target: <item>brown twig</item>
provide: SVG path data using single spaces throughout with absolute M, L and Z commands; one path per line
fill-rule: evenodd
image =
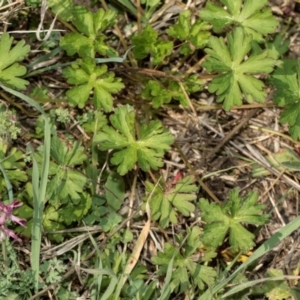
M 240 123 L 231 130 L 224 138 L 218 146 L 213 149 L 207 156 L 206 158 L 207 162 L 211 161 L 214 157 L 217 152 L 229 141 L 230 141 L 233 136 L 238 133 L 243 126 L 260 110 L 258 109 L 253 109 L 255 110 L 251 110 L 246 116 L 241 119 Z

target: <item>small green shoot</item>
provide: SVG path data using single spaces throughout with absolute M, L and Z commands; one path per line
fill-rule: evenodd
M 1 103 L 0 104 L 0 138 L 1 140 L 6 142 L 9 144 L 11 140 L 15 140 L 19 134 L 20 134 L 21 130 L 20 126 L 18 126 L 17 113 L 14 111 L 10 109 L 5 105 Z
M 180 104 L 186 107 L 189 106 L 189 102 L 187 100 L 186 96 L 183 92 L 180 85 L 177 81 L 167 78 L 169 79 L 159 81 L 153 80 L 149 80 L 146 84 L 141 94 L 143 99 L 153 102 L 152 103 L 153 108 L 158 108 L 165 104 L 170 103 L 172 99 L 179 100 Z M 202 90 L 204 84 L 202 80 L 196 75 L 192 75 L 184 79 L 183 84 L 185 91 L 188 95 Z
M 132 43 L 134 47 L 133 51 L 135 58 L 140 60 L 145 58 L 149 55 L 151 55 L 153 59 L 153 64 L 156 65 L 160 63 L 163 63 L 165 58 L 169 56 L 172 52 L 173 48 L 173 43 L 169 41 L 161 40 L 163 39 L 158 39 L 158 34 L 150 25 L 146 26 L 141 34 L 137 35 L 132 39 Z
M 180 48 L 180 53 L 184 55 L 189 55 L 194 53 L 195 49 L 201 49 L 206 45 L 211 34 L 210 32 L 211 26 L 206 22 L 200 21 L 202 20 L 197 19 L 195 23 L 191 24 L 191 10 L 184 10 L 179 16 L 178 23 L 170 27 L 166 32 L 171 36 L 178 39 L 183 42 L 185 42 Z

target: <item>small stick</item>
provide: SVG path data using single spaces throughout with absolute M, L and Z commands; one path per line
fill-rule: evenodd
M 230 141 L 233 136 L 237 133 L 238 133 L 241 128 L 259 111 L 259 109 L 255 109 L 251 111 L 243 118 L 242 119 L 239 124 L 232 129 L 224 138 L 218 146 L 213 149 L 207 156 L 207 160 L 208 162 L 212 160 L 217 152 L 229 141 Z

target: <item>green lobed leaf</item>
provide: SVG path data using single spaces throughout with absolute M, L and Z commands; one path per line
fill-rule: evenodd
M 102 9 L 97 10 L 94 14 L 85 7 L 83 6 L 72 6 L 72 21 L 75 27 L 78 29 L 79 33 L 72 33 L 68 34 L 61 39 L 60 46 L 66 51 L 69 56 L 71 56 L 77 53 L 83 58 L 90 57 L 95 58 L 96 51 L 97 52 L 103 55 L 108 55 L 115 52 L 111 47 L 105 44 L 106 35 L 102 32 L 114 24 L 116 20 L 116 13 L 110 10 L 106 11 Z
M 141 94 L 143 98 L 147 100 L 152 101 L 153 108 L 158 108 L 162 106 L 163 104 L 171 102 L 172 96 L 158 81 L 153 80 L 149 80 L 146 84 L 146 85 Z
M 101 218 L 107 214 L 107 208 L 105 204 L 106 203 L 106 199 L 102 196 L 100 196 L 96 194 L 95 193 L 92 197 L 91 209 L 90 210 L 88 214 L 84 217 L 83 222 L 86 224 L 90 226 L 93 225 L 101 220 Z
M 174 25 L 167 29 L 167 31 L 166 31 L 169 35 L 182 41 L 187 39 L 190 33 L 191 27 L 191 11 L 189 10 L 184 10 L 179 14 L 178 23 Z
M 247 34 L 251 34 L 254 40 L 259 41 L 263 41 L 263 36 L 275 32 L 278 22 L 272 14 L 271 8 L 263 8 L 268 4 L 267 0 L 258 1 L 248 0 L 240 1 L 242 0 L 221 0 L 224 6 L 224 7 L 219 6 L 209 1 L 204 9 L 200 10 L 200 16 L 203 20 L 211 23 L 215 31 L 219 32 L 229 25 L 236 25 L 242 27 Z M 224 10 L 226 6 L 228 10 Z
M 236 188 L 229 193 L 229 199 L 227 203 L 222 206 L 214 203 L 210 204 L 207 200 L 203 199 L 200 200 L 199 205 L 202 215 L 202 220 L 207 223 L 204 228 L 204 235 L 202 240 L 204 244 L 211 248 L 216 248 L 223 242 L 227 234 L 229 234 L 229 241 L 232 247 L 233 252 L 243 251 L 245 253 L 255 245 L 253 241 L 254 235 L 246 229 L 244 228 L 242 224 L 262 225 L 268 221 L 268 215 L 261 215 L 264 206 L 260 204 L 257 204 L 258 200 L 258 193 L 256 192 L 249 193 L 243 201 L 238 193 Z
M 137 162 L 143 171 L 147 171 L 151 168 L 156 169 L 163 165 L 162 157 L 165 151 L 170 150 L 170 144 L 175 140 L 169 132 L 164 130 L 161 123 L 158 121 L 152 121 L 147 125 L 142 125 L 140 132 L 140 138 L 136 139 L 135 128 L 135 113 L 132 107 L 128 105 L 122 107 L 118 107 L 110 117 L 110 120 L 113 126 L 104 126 L 95 138 L 95 142 L 98 143 L 101 150 L 105 150 L 114 149 L 118 151 L 113 152 L 111 163 L 118 166 L 117 170 L 120 175 L 124 175 L 135 166 Z
M 64 20 L 68 21 L 72 19 L 72 11 L 73 1 L 71 0 L 48 0 L 47 3 L 47 4 L 51 9 L 54 13 Z
M 86 35 L 87 36 L 91 36 L 95 35 L 94 26 L 93 14 L 89 11 L 87 7 L 83 6 L 75 5 L 77 6 L 72 7 L 72 13 L 73 17 L 72 22 L 78 30 L 80 32 Z
M 61 223 L 68 225 L 72 224 L 73 222 L 77 222 L 82 220 L 87 214 L 91 207 L 92 203 L 92 199 L 90 195 L 88 193 L 81 191 L 81 192 L 78 199 L 69 199 L 69 200 L 66 205 L 61 206 L 59 209 L 59 216 L 58 221 Z
M 135 58 L 140 59 L 144 59 L 152 51 L 154 43 L 156 42 L 158 37 L 158 33 L 150 26 L 149 25 L 145 27 L 143 31 L 140 35 L 136 35 L 132 40 L 132 45 L 134 46 L 133 51 Z
M 30 50 L 30 46 L 25 44 L 24 40 L 20 41 L 11 49 L 13 38 L 7 33 L 3 33 L 1 37 L 0 44 L 0 82 L 10 87 L 17 89 L 24 90 L 29 82 L 18 77 L 26 75 L 26 68 L 18 64 L 17 62 L 22 61 L 26 57 Z
M 208 1 L 205 8 L 200 11 L 200 17 L 205 21 L 209 22 L 213 25 L 213 29 L 217 32 L 221 31 L 222 29 L 231 24 L 232 24 L 232 19 L 230 13 L 225 10 L 221 7 L 214 4 L 210 1 Z
M 149 202 L 150 207 L 152 216 L 154 220 L 158 220 L 160 225 L 164 228 L 168 226 L 170 222 L 177 225 L 178 217 L 178 212 L 185 216 L 189 216 L 189 214 L 195 210 L 195 206 L 190 202 L 196 199 L 195 193 L 197 189 L 192 176 L 188 176 L 177 182 L 176 186 L 171 189 L 160 185 L 156 186 L 150 182 L 146 181 L 146 189 L 147 195 L 151 194 L 151 198 Z M 148 196 L 145 196 L 144 200 L 148 200 Z
M 107 120 L 106 116 L 102 112 L 98 110 L 93 110 L 95 111 L 88 111 L 84 114 L 82 116 L 78 116 L 78 120 L 82 125 L 83 128 L 88 132 L 94 133 L 95 132 L 99 131 L 103 126 L 107 125 Z
M 75 84 L 76 86 L 68 90 L 66 94 L 69 100 L 72 105 L 78 105 L 79 108 L 83 108 L 92 91 L 94 92 L 93 101 L 96 108 L 103 108 L 107 113 L 113 109 L 113 99 L 112 94 L 119 92 L 124 86 L 120 78 L 115 78 L 113 72 L 107 72 L 107 66 L 105 65 L 97 66 L 94 60 L 88 56 L 86 58 L 75 63 L 63 70 L 63 75 L 70 84 Z
M 44 210 L 43 217 L 43 227 L 45 232 L 51 232 L 64 229 L 65 227 L 63 224 L 58 222 L 59 216 L 59 211 L 53 206 L 49 206 Z M 60 243 L 63 239 L 63 235 L 61 234 L 54 234 L 56 235 L 51 235 L 51 238 L 56 241 Z
M 61 38 L 60 42 L 60 46 L 67 52 L 67 55 L 72 56 L 76 54 L 77 52 L 81 57 L 90 56 L 88 57 L 93 57 L 94 55 L 93 40 L 88 37 L 84 36 L 79 33 L 71 33 Z
M 163 62 L 164 58 L 170 55 L 173 49 L 173 43 L 169 41 L 159 40 L 158 37 L 158 33 L 149 25 L 144 28 L 142 33 L 133 37 L 132 41 L 132 45 L 134 46 L 133 50 L 134 56 L 138 59 L 142 59 L 146 58 L 149 54 L 153 56 L 153 63 L 156 64 Z
M 97 10 L 97 11 L 93 16 L 95 32 L 103 32 L 111 26 L 116 22 L 116 16 L 117 16 L 115 11 L 109 10 L 105 11 L 105 10 L 101 8 Z
M 189 102 L 187 101 L 186 96 L 183 92 L 181 87 L 178 82 L 177 82 L 172 79 L 166 79 L 168 80 L 163 80 L 159 82 L 154 80 L 149 80 L 145 85 L 145 87 L 142 92 L 142 98 L 148 101 L 151 101 L 154 108 L 158 108 L 165 104 L 169 103 L 173 99 L 179 101 L 181 105 L 185 106 L 189 106 Z M 204 85 L 203 81 L 199 79 L 197 75 L 192 75 L 184 79 L 183 84 L 185 91 L 188 95 L 202 90 Z
M 205 49 L 209 56 L 202 65 L 210 72 L 216 72 L 221 73 L 213 79 L 208 88 L 209 92 L 216 92 L 218 102 L 224 102 L 223 106 L 226 111 L 237 105 L 241 105 L 243 97 L 251 104 L 253 101 L 262 102 L 266 99 L 266 93 L 264 90 L 265 83 L 251 75 L 271 72 L 277 61 L 269 54 L 267 50 L 256 54 L 250 55 L 246 61 L 245 57 L 251 49 L 251 36 L 246 34 L 242 28 L 236 27 L 228 36 L 228 47 L 226 47 L 224 40 L 220 38 L 211 37 L 209 41 L 209 48 Z
M 69 147 L 56 136 L 55 135 L 52 139 L 51 146 L 51 157 L 55 159 L 56 163 L 66 166 L 70 166 L 70 167 L 75 165 L 80 164 L 85 161 L 87 157 L 85 153 L 84 154 L 84 149 L 81 145 L 79 141 L 74 143 L 72 148 L 70 147 Z
M 280 34 L 280 33 L 274 36 L 276 37 L 271 41 L 269 41 L 266 45 L 268 49 L 270 54 L 272 54 L 272 57 L 274 57 L 274 59 L 277 59 L 287 52 L 289 50 L 290 40 L 284 38 L 283 34 Z
M 155 65 L 163 62 L 165 58 L 169 56 L 172 52 L 173 48 L 173 44 L 171 41 L 167 41 L 159 40 L 154 44 L 153 50 L 152 48 L 151 54 L 153 57 L 153 64 L 155 64 Z
M 180 49 L 180 53 L 186 55 L 192 54 L 194 51 L 193 47 L 190 47 L 189 42 L 197 49 L 204 47 L 207 43 L 210 36 L 210 31 L 211 26 L 206 22 L 200 20 L 196 20 L 192 26 L 191 21 L 191 10 L 185 10 L 180 13 L 178 20 L 178 23 L 174 25 L 167 29 L 167 33 L 171 36 L 180 40 L 180 41 L 184 41 L 188 42 L 182 45 Z
M 49 173 L 53 176 L 49 183 L 47 188 L 48 198 L 51 199 L 52 203 L 57 203 L 57 198 L 62 200 L 68 196 L 69 196 L 73 199 L 79 198 L 81 193 L 83 192 L 83 188 L 87 180 L 85 176 L 77 170 L 73 170 L 74 167 L 81 164 L 85 161 L 87 157 L 83 150 L 79 142 L 74 143 L 73 147 L 68 148 L 66 144 L 57 138 L 59 137 L 53 136 L 51 143 L 51 153 L 50 151 L 51 158 L 55 160 L 55 163 L 52 163 L 50 169 Z
M 19 186 L 23 182 L 25 182 L 29 179 L 26 173 L 23 169 L 25 166 L 24 158 L 23 157 L 23 153 L 15 148 L 11 148 L 8 152 L 8 145 L 0 140 L 0 163 L 5 171 L 6 175 L 11 183 L 12 185 Z M 2 172 L 0 174 L 0 191 L 3 192 L 6 187 L 5 177 L 4 179 Z
M 300 75 L 300 60 L 285 59 L 282 64 L 276 69 L 271 78 L 272 83 L 276 89 L 274 98 L 274 102 L 285 108 L 280 118 L 281 123 L 288 123 L 290 127 L 289 128 L 289 132 L 294 140 L 299 139 L 300 137 Z
M 122 221 L 122 217 L 118 214 L 114 212 L 110 212 L 108 217 L 102 217 L 100 223 L 104 232 L 108 232 L 113 229 Z
M 211 26 L 206 22 L 204 22 L 200 20 L 196 20 L 196 21 L 192 26 L 190 33 L 190 37 L 189 39 L 192 44 L 198 49 L 200 49 L 204 47 L 207 43 L 211 35 L 210 28 L 211 30 Z
M 46 232 L 64 229 L 66 225 L 69 225 L 73 222 L 81 220 L 85 217 L 91 206 L 92 202 L 91 198 L 86 192 L 81 191 L 77 200 L 75 200 L 67 196 L 65 200 L 59 199 L 55 204 L 52 198 L 48 203 L 45 210 L 43 216 L 43 226 Z M 17 228 L 17 232 L 29 237 L 31 236 L 33 211 L 32 204 L 33 192 L 31 183 L 28 183 L 22 193 L 17 196 L 22 199 L 24 204 L 16 210 L 16 215 L 27 219 L 28 221 L 26 224 L 27 228 L 24 229 L 23 227 Z M 51 240 L 61 241 L 64 237 L 60 234 L 50 235 Z M 71 190 L 74 187 L 70 187 Z
M 125 185 L 123 179 L 118 173 L 114 172 L 110 173 L 107 179 L 105 186 L 105 194 L 107 201 L 108 207 L 114 211 L 118 211 L 121 207 L 123 203 L 125 196 Z
M 289 286 L 287 281 L 285 280 L 277 281 L 279 280 L 273 281 L 269 280 L 271 281 L 267 281 L 260 287 L 264 290 L 264 294 L 269 298 L 267 299 L 282 300 L 287 299 L 291 297 L 291 290 Z M 274 269 L 268 269 L 267 274 L 268 277 L 277 277 L 282 276 L 280 277 L 284 278 L 284 274 L 282 270 Z

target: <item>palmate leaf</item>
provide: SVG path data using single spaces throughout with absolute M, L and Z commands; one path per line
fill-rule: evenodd
M 276 89 L 275 93 L 274 102 L 281 106 L 285 108 L 284 112 L 281 114 L 280 121 L 283 123 L 288 123 L 290 127 L 289 128 L 289 132 L 294 140 L 299 139 L 300 137 L 300 60 L 285 59 L 282 65 L 277 68 L 271 78 L 272 83 Z
M 247 34 L 251 34 L 254 40 L 259 41 L 263 40 L 263 35 L 274 33 L 279 22 L 274 17 L 270 8 L 263 8 L 268 4 L 268 0 L 220 0 L 224 6 L 222 7 L 214 4 L 210 1 L 208 1 L 206 7 L 200 11 L 200 16 L 203 20 L 211 23 L 215 31 L 220 31 L 230 25 L 237 25 L 242 27 Z M 225 6 L 228 8 L 225 10 Z
M 0 82 L 12 88 L 24 90 L 29 82 L 18 77 L 22 76 L 26 74 L 26 68 L 16 62 L 22 61 L 26 57 L 30 50 L 30 46 L 25 44 L 24 40 L 20 41 L 11 49 L 12 44 L 14 39 L 7 33 L 3 33 L 1 37 L 0 44 Z
M 51 157 L 54 161 L 51 162 L 49 171 L 49 175 L 52 176 L 47 188 L 47 197 L 53 205 L 66 202 L 68 201 L 67 197 L 70 196 L 72 200 L 79 199 L 87 180 L 85 175 L 74 169 L 74 167 L 81 164 L 85 161 L 87 157 L 84 151 L 79 142 L 74 143 L 73 147 L 70 150 L 65 143 L 61 141 L 58 137 L 53 137 L 51 143 Z
M 152 121 L 146 125 L 142 125 L 140 129 L 140 135 L 137 140 L 135 129 L 135 113 L 133 107 L 127 105 L 122 107 L 118 107 L 113 115 L 109 116 L 112 126 L 104 126 L 100 132 L 96 136 L 95 140 L 101 150 L 107 150 L 112 149 L 116 150 L 111 159 L 111 163 L 118 166 L 117 170 L 120 175 L 126 174 L 129 170 L 133 169 L 136 163 L 138 163 L 142 170 L 147 171 L 151 168 L 155 170 L 164 165 L 162 159 L 164 152 L 170 149 L 170 145 L 174 140 L 173 136 L 163 128 L 161 122 L 157 121 Z
M 134 56 L 138 59 L 142 59 L 146 58 L 150 54 L 153 58 L 153 63 L 156 64 L 163 62 L 164 58 L 168 56 L 172 53 L 173 47 L 173 43 L 169 41 L 166 41 L 158 39 L 158 33 L 150 26 L 146 26 L 141 34 L 135 36 L 132 41 L 132 45 L 134 46 L 133 50 Z
M 274 66 L 276 61 L 267 51 L 263 51 L 257 54 L 250 55 L 248 59 L 244 60 L 251 48 L 252 37 L 246 34 L 242 28 L 238 27 L 228 35 L 228 48 L 226 45 L 223 38 L 211 37 L 208 44 L 209 48 L 205 49 L 209 56 L 202 65 L 210 72 L 219 73 L 212 81 L 208 88 L 210 92 L 216 92 L 218 102 L 224 102 L 223 106 L 225 110 L 230 110 L 234 105 L 241 106 L 243 97 L 250 103 L 254 101 L 261 102 L 265 101 L 267 93 L 264 90 L 264 83 L 260 80 L 254 77 L 255 74 L 268 73 L 272 72 Z
M 191 10 L 185 10 L 180 13 L 178 20 L 178 23 L 174 25 L 167 29 L 167 33 L 172 37 L 177 38 L 181 41 L 187 41 L 180 48 L 180 53 L 184 55 L 188 55 L 194 53 L 194 48 L 198 49 L 202 48 L 206 45 L 211 34 L 210 31 L 211 27 L 208 23 L 198 19 L 192 24 L 191 21 Z M 190 42 L 194 47 L 189 46 Z
M 73 222 L 77 221 L 81 221 L 86 215 L 91 207 L 92 203 L 92 199 L 90 195 L 88 193 L 81 191 L 80 195 L 79 193 L 79 198 L 72 198 L 70 197 L 68 202 L 64 205 L 59 208 L 59 217 L 58 221 L 61 223 L 69 225 Z
M 146 181 L 146 190 L 147 194 L 144 200 L 147 200 L 149 195 L 152 195 L 149 203 L 151 210 L 152 218 L 159 221 L 160 226 L 164 228 L 168 226 L 170 222 L 173 224 L 177 224 L 177 217 L 180 212 L 183 216 L 187 216 L 194 211 L 195 207 L 191 202 L 197 198 L 195 192 L 197 189 L 192 176 L 187 176 L 179 181 L 172 189 L 165 187 L 160 185 L 156 186 L 153 183 Z
M 54 13 L 64 20 L 67 21 L 71 20 L 73 16 L 72 12 L 73 2 L 72 0 L 48 0 L 47 3 L 47 4 L 51 9 Z
M 141 95 L 146 100 L 151 101 L 154 108 L 158 108 L 174 99 L 179 101 L 181 105 L 185 106 L 189 106 L 189 102 L 188 102 L 187 98 L 178 82 L 172 79 L 166 78 L 168 79 L 162 80 L 159 82 L 154 80 L 150 80 L 146 83 Z M 199 79 L 197 75 L 191 75 L 184 79 L 182 83 L 185 91 L 188 95 L 202 90 L 204 83 L 201 79 Z
M 99 9 L 96 13 L 93 13 L 83 6 L 75 6 L 70 8 L 72 12 L 71 17 L 72 22 L 79 32 L 80 33 L 74 33 L 68 34 L 61 39 L 60 46 L 66 51 L 69 56 L 71 56 L 77 53 L 83 58 L 87 56 L 95 59 L 95 53 L 97 52 L 103 55 L 116 54 L 112 47 L 107 46 L 104 41 L 106 37 L 104 33 L 103 33 L 108 27 L 113 25 L 116 20 L 116 13 L 111 10 L 105 12 L 103 9 Z
M 73 199 L 69 196 L 61 201 L 49 201 L 46 205 L 43 215 L 43 227 L 46 232 L 52 232 L 58 230 L 64 229 L 66 225 L 70 225 L 73 222 L 80 221 L 84 218 L 91 207 L 92 203 L 91 197 L 88 193 L 81 191 L 78 199 Z M 24 190 L 18 195 L 18 198 L 22 199 L 23 203 L 21 207 L 16 210 L 16 215 L 27 219 L 26 228 L 21 227 L 17 227 L 16 232 L 29 237 L 31 236 L 32 232 L 33 202 L 32 204 L 33 194 L 32 183 L 27 183 Z M 56 234 L 54 235 L 50 235 L 50 238 L 57 241 L 63 241 L 63 234 Z
M 264 205 L 257 204 L 258 198 L 258 193 L 256 192 L 249 193 L 243 201 L 238 194 L 238 190 L 235 189 L 230 192 L 228 201 L 225 205 L 221 206 L 215 203 L 210 203 L 205 199 L 200 199 L 199 206 L 202 213 L 202 220 L 207 223 L 204 228 L 204 235 L 202 240 L 205 245 L 210 248 L 217 248 L 229 233 L 229 241 L 232 247 L 233 252 L 243 251 L 245 253 L 255 245 L 253 241 L 254 235 L 246 229 L 244 228 L 242 224 L 246 224 L 261 225 L 268 221 L 268 215 L 261 215 Z
M 24 157 L 23 159 L 23 153 L 16 148 L 11 148 L 8 152 L 8 148 L 7 144 L 0 140 L 0 163 L 5 172 L 5 173 L 12 185 L 18 186 L 21 182 L 26 182 L 28 179 L 26 172 L 21 169 L 25 167 Z M 6 184 L 2 172 L 0 172 L 0 193 L 6 188 Z
M 63 75 L 70 84 L 74 84 L 75 86 L 67 91 L 67 97 L 72 105 L 78 105 L 79 108 L 83 108 L 92 91 L 94 92 L 93 101 L 96 108 L 103 108 L 105 112 L 110 112 L 113 108 L 113 99 L 112 94 L 119 92 L 124 86 L 120 78 L 115 78 L 113 72 L 107 72 L 107 66 L 105 65 L 97 66 L 94 60 L 88 57 L 82 60 L 63 70 Z

